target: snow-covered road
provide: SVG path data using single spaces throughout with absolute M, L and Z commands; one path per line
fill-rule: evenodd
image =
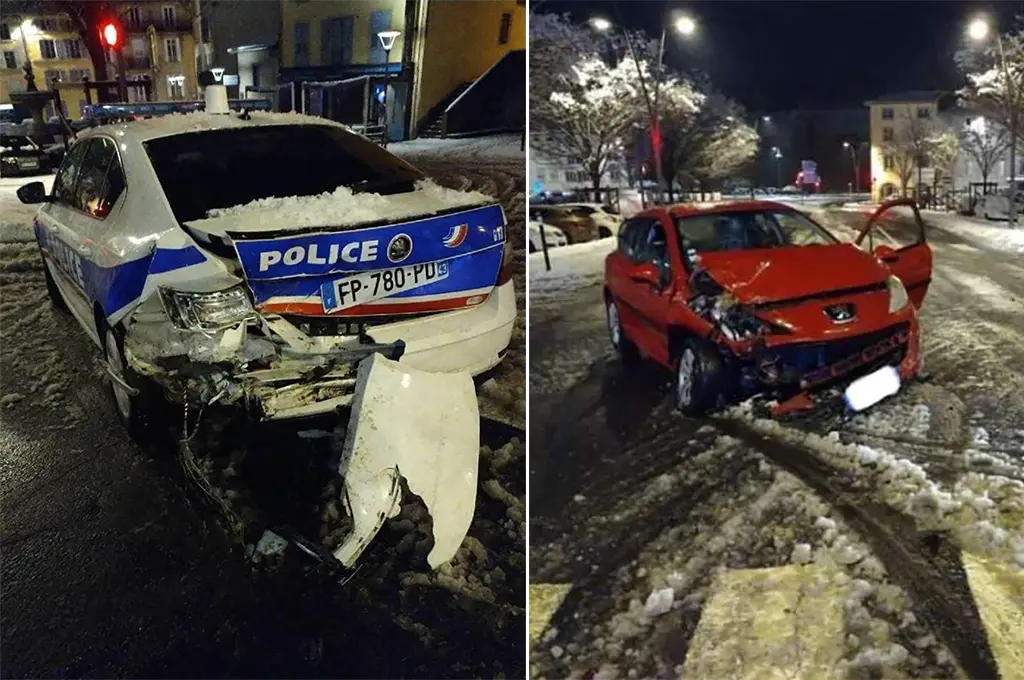
M 841 420 L 831 413 L 780 422 L 761 419 L 746 407 L 701 422 L 681 417 L 667 405 L 667 375 L 649 364 L 629 372 L 611 355 L 600 292 L 603 257 L 615 244 L 611 240 L 552 252 L 552 271 L 545 272 L 542 257 L 531 256 L 530 324 L 531 632 L 538 640 L 530 657 L 535 677 L 773 677 L 799 667 L 798 677 L 973 677 L 1019 677 L 1024 623 L 1024 274 L 1024 262 L 1001 241 L 989 249 L 960 235 L 967 227 L 928 216 L 937 269 L 922 314 L 924 350 L 929 376 L 864 414 Z M 865 218 L 854 212 L 831 210 L 821 217 L 840 234 L 850 234 Z

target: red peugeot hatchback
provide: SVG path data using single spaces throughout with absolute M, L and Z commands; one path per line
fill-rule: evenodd
M 674 402 L 681 411 L 695 416 L 761 393 L 780 400 L 776 413 L 811 407 L 810 395 L 834 386 L 844 389 L 848 404 L 859 411 L 900 389 L 899 383 L 917 375 L 921 368 L 917 310 L 925 296 L 932 274 L 932 252 L 926 241 L 923 222 L 913 201 L 902 199 L 883 204 L 869 219 L 853 243 L 842 242 L 808 216 L 783 204 L 772 202 L 740 202 L 699 209 L 691 206 L 658 207 L 629 219 L 620 230 L 617 249 L 606 258 L 604 296 L 611 341 L 626 362 L 644 355 L 674 372 Z M 911 243 L 897 249 L 883 244 L 870 251 L 859 247 L 877 225 L 881 215 L 896 207 L 910 208 L 913 218 Z M 851 401 L 855 384 L 872 396 Z

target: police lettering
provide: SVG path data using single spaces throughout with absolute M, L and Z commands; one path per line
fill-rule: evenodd
M 342 246 L 338 244 L 332 244 L 324 251 L 316 242 L 307 246 L 297 245 L 282 251 L 269 250 L 259 253 L 259 271 L 264 272 L 274 266 L 282 263 L 286 266 L 295 266 L 303 264 L 326 265 L 334 265 L 340 261 L 348 263 L 371 262 L 377 258 L 379 247 L 379 240 L 368 240 L 370 241 L 351 242 Z

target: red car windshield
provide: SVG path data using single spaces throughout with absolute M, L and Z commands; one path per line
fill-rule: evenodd
M 677 217 L 676 222 L 683 251 L 706 252 L 835 244 L 839 241 L 814 222 L 796 211 L 748 211 L 738 212 L 715 213 L 692 216 Z

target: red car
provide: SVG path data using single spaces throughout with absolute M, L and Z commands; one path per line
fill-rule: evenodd
M 626 362 L 644 355 L 675 372 L 674 401 L 679 409 L 694 416 L 763 393 L 780 401 L 776 414 L 811 407 L 810 394 L 831 387 L 847 387 L 856 379 L 887 370 L 897 384 L 915 376 L 921 369 L 917 308 L 922 304 L 932 275 L 932 255 L 918 210 L 912 200 L 902 199 L 883 204 L 870 218 L 853 243 L 842 242 L 806 215 L 781 203 L 759 201 L 734 203 L 705 208 L 688 206 L 660 207 L 645 211 L 625 222 L 619 233 L 618 248 L 606 258 L 604 295 L 611 341 Z M 915 220 L 910 244 L 898 249 L 883 245 L 870 252 L 859 247 L 886 211 L 898 206 L 909 206 Z

